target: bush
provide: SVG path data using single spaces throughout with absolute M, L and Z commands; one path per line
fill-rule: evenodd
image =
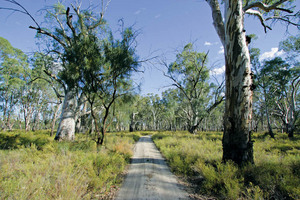
M 97 151 L 95 142 L 85 136 L 78 135 L 76 141 L 72 142 L 56 142 L 45 133 L 28 132 L 26 133 L 18 131 L 19 132 L 5 132 L 0 134 L 0 143 L 1 147 L 0 154 L 0 199 L 99 199 L 108 198 L 109 194 L 122 182 L 122 175 L 125 167 L 129 162 L 134 142 L 133 135 L 126 135 L 122 137 L 117 134 L 108 134 L 106 138 L 106 143 L 99 153 Z
M 198 160 L 195 164 L 194 169 L 205 179 L 201 188 L 202 189 L 201 193 L 213 195 L 218 194 L 221 198 L 232 199 L 238 199 L 242 192 L 242 187 L 243 179 L 240 175 L 237 166 L 230 162 L 223 164 L 219 162 L 216 167 L 209 164 L 205 164 L 202 160 Z
M 255 133 L 253 138 L 255 138 L 254 149 L 255 165 L 249 165 L 241 169 L 230 162 L 226 164 L 222 163 L 222 145 L 221 141 L 222 133 L 211 132 L 207 133 L 205 132 L 194 135 L 184 132 L 160 132 L 153 136 L 154 142 L 167 160 L 172 171 L 178 175 L 182 176 L 195 183 L 195 177 L 198 177 L 197 186 L 198 190 L 196 192 L 202 195 L 212 195 L 220 199 L 300 199 L 300 147 L 300 137 L 298 134 L 293 140 L 289 140 L 285 135 L 276 135 L 276 141 L 266 136 L 261 138 L 261 134 Z
M 45 145 L 49 143 L 50 143 L 51 139 L 48 135 L 44 134 L 46 133 L 45 131 L 37 132 L 24 132 L 26 133 L 19 131 L 14 131 L 10 132 L 0 132 L 0 149 L 5 150 L 14 149 L 18 149 L 24 147 L 28 147 L 32 145 L 33 144 L 40 150 L 42 150 Z

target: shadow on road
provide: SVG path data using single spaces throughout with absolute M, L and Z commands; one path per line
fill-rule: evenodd
M 151 163 L 161 165 L 165 165 L 165 163 L 164 159 L 148 158 L 132 158 L 131 160 L 131 164 L 142 164 Z

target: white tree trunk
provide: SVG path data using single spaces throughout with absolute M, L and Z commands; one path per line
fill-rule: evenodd
M 56 110 L 55 110 L 51 124 L 51 129 L 50 136 L 53 136 L 55 126 L 57 118 L 58 114 L 59 116 L 59 112 L 61 105 L 60 103 L 58 106 L 57 104 Z
M 246 42 L 246 36 L 244 30 L 244 14 L 242 6 L 242 0 L 225 0 L 225 54 L 226 70 L 225 74 L 226 80 L 226 99 L 224 121 L 223 150 L 223 161 L 231 160 L 239 165 L 243 165 L 244 163 L 253 162 L 253 147 L 250 135 L 251 130 L 252 108 L 252 89 L 251 91 L 252 82 L 249 51 Z
M 70 141 L 75 139 L 75 120 L 77 104 L 76 96 L 76 92 L 73 90 L 68 90 L 65 95 L 65 99 L 64 99 L 61 117 L 57 131 L 55 138 L 55 140 L 68 140 Z

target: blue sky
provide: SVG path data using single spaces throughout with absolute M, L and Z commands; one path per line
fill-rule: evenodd
M 141 59 L 163 55 L 169 63 L 175 59 L 176 51 L 182 49 L 185 44 L 192 42 L 197 50 L 203 52 L 209 51 L 209 67 L 214 66 L 214 72 L 218 73 L 222 73 L 224 68 L 224 56 L 222 52 L 221 44 L 212 24 L 211 11 L 207 3 L 203 0 L 111 0 L 104 17 L 110 25 L 113 31 L 118 30 L 118 20 L 123 18 L 126 27 L 134 25 L 134 28 L 139 30 L 137 53 Z M 0 10 L 0 36 L 6 38 L 15 47 L 27 52 L 31 52 L 37 49 L 34 38 L 36 32 L 28 28 L 31 25 L 35 25 L 31 19 L 23 14 Z M 259 38 L 250 45 L 253 47 L 260 48 L 264 58 L 269 58 L 273 56 L 283 54 L 277 50 L 279 42 L 288 36 L 286 32 L 286 27 L 279 23 L 274 25 L 272 30 L 265 34 L 260 22 L 252 17 L 245 18 L 245 28 L 248 34 L 256 34 Z M 150 63 L 144 63 L 142 67 L 146 70 L 144 73 L 135 75 L 134 78 L 137 82 L 142 82 L 142 94 L 152 93 L 159 94 L 171 83 L 162 73 L 163 68 L 154 61 Z M 43 23 L 43 16 L 38 11 L 43 8 L 54 4 L 57 0 L 18 0 L 35 18 L 39 23 Z M 83 0 L 82 8 L 86 8 L 89 3 L 99 4 L 100 0 Z M 298 29 L 290 27 L 289 32 L 293 34 L 299 33 Z M 5 7 L 9 5 L 2 0 L 0 0 L 0 6 Z M 71 1 L 65 1 L 67 4 Z M 297 4 L 299 9 L 299 0 Z

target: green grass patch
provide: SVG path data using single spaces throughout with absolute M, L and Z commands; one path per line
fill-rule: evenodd
M 300 199 L 300 136 L 296 135 L 294 139 L 290 140 L 284 135 L 277 135 L 275 140 L 267 136 L 261 137 L 261 134 L 255 133 L 253 137 L 255 141 L 254 148 L 255 165 L 250 165 L 240 169 L 233 163 L 222 163 L 222 133 L 212 132 L 205 132 L 194 135 L 186 132 L 159 132 L 153 136 L 154 142 L 167 160 L 172 171 L 178 175 L 182 176 L 196 184 L 196 192 L 202 195 L 213 196 L 218 199 Z
M 104 147 L 98 153 L 95 142 L 83 135 L 76 136 L 76 141 L 72 142 L 56 142 L 48 136 L 47 132 L 23 132 L 18 131 L 10 132 L 0 133 L 0 199 L 103 199 L 108 198 L 112 191 L 121 184 L 123 174 L 125 167 L 129 162 L 132 155 L 133 146 L 139 135 L 138 133 L 131 134 L 125 133 L 107 134 Z

